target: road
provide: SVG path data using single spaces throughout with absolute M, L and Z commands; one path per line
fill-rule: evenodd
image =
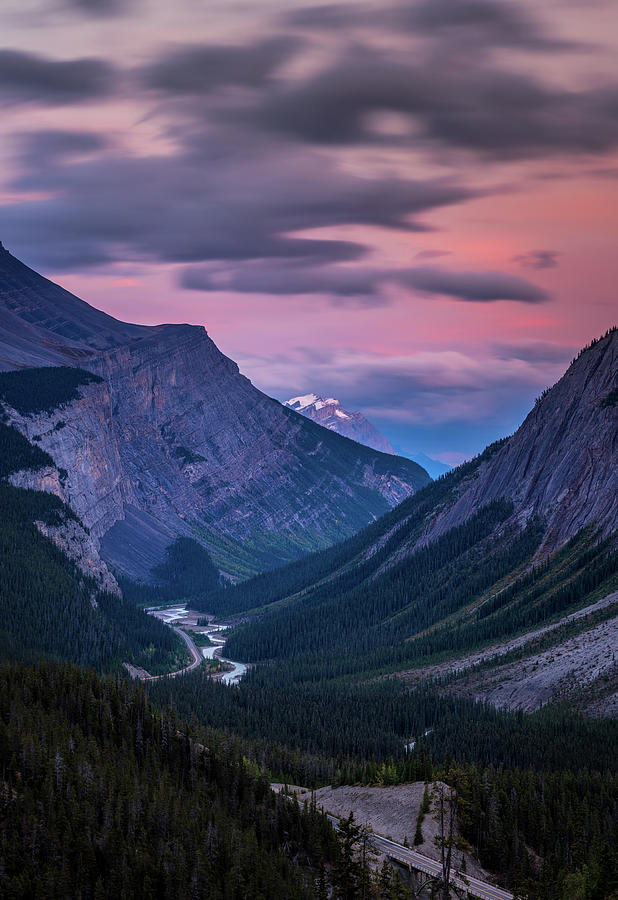
M 431 876 L 441 877 L 441 863 L 382 836 L 372 833 L 371 839 L 377 850 L 407 866 Z M 458 887 L 465 888 L 470 896 L 486 900 L 514 900 L 514 895 L 509 892 L 471 876 L 460 876 L 454 873 L 451 877 L 452 883 Z M 327 814 L 328 819 L 337 827 L 340 821 L 334 816 Z
M 186 644 L 193 658 L 193 662 L 188 666 L 170 673 L 163 675 L 142 677 L 141 680 L 156 680 L 162 678 L 174 677 L 191 671 L 198 667 L 202 662 L 203 658 L 195 644 L 189 635 L 181 629 L 175 626 L 169 626 L 173 627 L 174 631 L 179 634 Z

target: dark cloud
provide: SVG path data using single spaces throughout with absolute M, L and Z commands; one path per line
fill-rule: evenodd
M 618 144 L 618 86 L 602 87 L 575 92 L 547 86 L 528 75 L 496 68 L 470 49 L 445 45 L 441 53 L 411 61 L 367 47 L 352 46 L 331 66 L 285 88 L 275 88 L 265 94 L 255 110 L 243 110 L 242 116 L 253 117 L 254 124 L 308 142 L 337 145 L 376 142 L 400 143 L 430 141 L 501 158 L 535 157 L 549 154 L 600 152 Z M 413 127 L 409 136 L 387 136 L 375 130 L 370 116 L 377 112 L 396 112 L 408 118 Z
M 528 341 L 524 344 L 496 342 L 490 347 L 497 358 L 505 360 L 517 359 L 534 364 L 549 364 L 566 365 L 572 358 L 577 349 L 573 346 L 567 346 L 541 341 Z
M 513 47 L 531 51 L 556 52 L 571 49 L 580 49 L 582 45 L 551 36 L 543 25 L 523 10 L 520 3 L 509 0 L 422 0 L 419 3 L 360 4 L 344 3 L 302 7 L 283 15 L 281 21 L 287 26 L 330 31 L 334 29 L 367 28 L 394 31 L 401 35 L 402 31 L 426 37 L 448 38 L 460 42 L 471 43 L 489 50 L 495 47 Z
M 111 92 L 114 75 L 113 67 L 103 60 L 87 58 L 64 61 L 53 60 L 22 51 L 5 49 L 0 51 L 0 103 L 17 103 L 31 101 L 47 105 L 66 104 L 88 100 L 106 95 Z
M 558 258 L 561 254 L 557 251 L 551 250 L 532 250 L 522 254 L 515 255 L 512 260 L 519 263 L 526 268 L 540 269 L 553 268 L 558 265 Z
M 69 250 L 74 267 L 119 255 L 179 262 L 278 258 L 299 259 L 314 264 L 357 258 L 365 252 L 364 246 L 347 241 L 296 238 L 290 232 L 347 224 L 372 225 L 410 230 L 422 228 L 411 217 L 448 203 L 457 203 L 476 195 L 460 184 L 442 179 L 424 182 L 385 177 L 361 177 L 338 168 L 335 163 L 306 149 L 261 142 L 236 133 L 222 135 L 174 155 L 129 158 L 111 150 L 103 156 L 62 164 L 61 157 L 42 165 L 34 164 L 12 184 L 19 190 L 41 196 L 3 207 L 5 226 L 16 248 L 33 246 L 46 265 L 55 266 L 56 251 L 65 264 Z M 50 141 L 49 132 L 44 132 L 38 149 L 35 136 L 31 137 L 30 159 L 45 159 Z
M 502 300 L 538 303 L 548 299 L 548 295 L 534 284 L 512 275 L 496 272 L 457 272 L 429 267 L 402 269 L 326 266 L 308 268 L 301 265 L 280 264 L 276 261 L 256 261 L 229 269 L 197 268 L 185 270 L 180 279 L 184 287 L 196 290 L 275 294 L 279 295 L 320 294 L 330 295 L 335 298 L 356 297 L 368 305 L 380 305 L 385 301 L 379 286 L 388 282 L 399 284 L 407 288 L 472 302 L 490 302 Z
M 21 133 L 16 136 L 19 152 L 20 164 L 35 168 L 100 151 L 108 147 L 108 140 L 101 134 L 93 132 L 71 131 L 56 129 L 42 131 Z
M 297 37 L 283 35 L 244 46 L 218 45 L 185 46 L 170 53 L 142 70 L 141 77 L 147 86 L 173 94 L 205 94 L 221 86 L 238 85 L 257 87 L 264 85 L 278 68 L 305 44 Z
M 544 27 L 525 13 L 520 3 L 509 0 L 434 0 L 423 0 L 417 4 L 405 4 L 394 6 L 392 16 L 397 24 L 407 26 L 417 32 L 422 31 L 428 34 L 447 31 L 459 40 L 466 39 L 478 44 L 515 47 L 529 50 L 560 51 L 578 46 L 549 35 Z
M 476 302 L 490 302 L 502 300 L 538 303 L 548 300 L 550 296 L 540 288 L 524 279 L 508 274 L 490 271 L 484 272 L 455 272 L 435 267 L 422 267 L 405 270 L 400 276 L 400 280 L 409 287 L 429 293 L 447 296 L 455 299 Z
M 321 30 L 330 30 L 334 28 L 348 28 L 355 23 L 359 25 L 368 25 L 372 26 L 378 22 L 375 9 L 358 4 L 337 3 L 301 7 L 285 13 L 281 17 L 281 21 L 284 25 Z
M 184 288 L 205 291 L 224 291 L 228 290 L 245 293 L 260 293 L 280 295 L 319 294 L 333 294 L 339 296 L 373 296 L 377 288 L 377 275 L 375 271 L 358 268 L 316 267 L 308 268 L 296 265 L 274 265 L 270 263 L 259 262 L 238 267 L 227 271 L 199 268 L 189 268 L 181 275 L 181 283 Z
M 126 12 L 127 7 L 135 5 L 136 0 L 131 0 L 130 4 L 125 0 L 69 0 L 69 5 L 85 15 L 96 17 L 104 17 Z

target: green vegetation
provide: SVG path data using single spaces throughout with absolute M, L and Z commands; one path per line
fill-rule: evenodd
M 45 367 L 29 368 L 11 372 L 0 372 L 0 399 L 22 414 L 29 415 L 44 412 L 50 412 L 77 399 L 79 395 L 78 388 L 91 383 L 100 383 L 103 379 L 92 373 L 77 368 L 65 367 Z
M 142 612 L 130 601 L 104 592 L 98 582 L 85 576 L 71 559 L 37 529 L 36 521 L 55 528 L 78 520 L 73 510 L 53 494 L 14 487 L 3 481 L 12 471 L 54 466 L 54 460 L 15 429 L 0 423 L 0 618 L 0 659 L 35 660 L 42 657 L 73 662 L 103 670 L 114 668 L 127 661 L 157 674 L 181 667 L 187 657 L 186 645 L 178 636 L 160 622 Z
M 372 555 L 370 564 L 375 570 L 388 556 L 420 534 L 428 516 L 437 509 L 453 503 L 462 484 L 474 475 L 479 465 L 488 460 L 505 444 L 506 438 L 491 445 L 477 457 L 422 488 L 409 498 L 355 535 L 324 550 L 304 557 L 288 566 L 264 573 L 237 585 L 229 586 L 198 599 L 198 609 L 225 616 L 263 607 L 299 593 L 304 597 L 308 591 L 327 578 L 329 587 L 341 571 L 353 568 L 373 544 L 382 543 L 380 550 Z
M 191 637 L 196 646 L 201 647 L 208 647 L 213 645 L 207 633 L 203 632 L 196 631 L 192 629 L 185 628 L 186 633 Z
M 604 334 L 597 338 L 593 338 L 588 344 L 583 346 L 571 362 L 574 362 L 591 349 L 608 337 L 618 331 L 618 325 L 614 325 L 607 330 Z
M 531 900 L 601 900 L 617 897 L 618 887 L 618 823 L 618 775 L 591 771 L 548 773 L 541 774 L 529 771 L 483 770 L 477 767 L 467 767 L 465 800 L 459 822 L 462 832 L 479 849 L 481 862 L 486 868 L 502 871 L 510 887 Z
M 497 766 L 531 768 L 541 771 L 578 770 L 589 767 L 618 772 L 618 722 L 612 719 L 592 720 L 556 706 L 530 714 L 498 710 L 486 704 L 445 694 L 434 686 L 421 685 L 412 690 L 396 679 L 373 681 L 321 678 L 311 670 L 303 671 L 289 663 L 251 668 L 234 691 L 197 671 L 177 679 L 154 682 L 147 689 L 158 706 L 173 705 L 183 716 L 194 714 L 203 722 L 215 728 L 227 728 L 251 741 L 266 739 L 293 751 L 316 754 L 334 761 L 329 776 L 347 783 L 376 781 L 381 765 L 394 767 L 384 783 L 397 783 L 426 777 L 416 764 L 427 753 L 437 764 L 451 760 Z M 415 752 L 407 755 L 403 746 L 416 736 Z M 317 784 L 319 767 L 312 773 L 301 770 Z M 288 772 L 289 779 L 301 777 L 301 771 Z M 278 772 L 278 763 L 268 765 Z
M 103 592 L 95 580 L 84 576 L 73 562 L 51 540 L 40 533 L 34 522 L 39 521 L 55 527 L 76 515 L 53 494 L 15 488 L 0 482 L 0 567 L 2 574 L 0 589 L 0 659 L 19 659 L 33 661 L 42 657 L 69 661 L 107 671 L 127 660 L 155 674 L 181 666 L 186 657 L 185 645 L 173 631 L 140 610 L 131 602 Z
M 430 812 L 431 804 L 428 785 L 426 783 L 421 804 L 419 808 L 415 829 L 414 844 L 415 846 L 419 846 L 424 842 L 424 838 L 422 830 L 422 826 L 425 816 Z
M 333 580 L 319 585 L 292 604 L 284 604 L 265 611 L 260 621 L 239 627 L 227 642 L 226 653 L 233 658 L 251 660 L 307 656 L 311 654 L 337 653 L 356 661 L 352 670 L 367 670 L 402 663 L 428 653 L 417 641 L 409 642 L 410 637 L 421 634 L 429 645 L 434 639 L 431 629 L 477 602 L 481 595 L 532 557 L 542 534 L 541 522 L 534 520 L 521 532 L 512 529 L 507 539 L 494 539 L 493 532 L 513 513 L 511 502 L 497 500 L 483 508 L 465 523 L 375 577 L 380 562 L 379 553 Z M 452 625 L 450 650 L 456 645 L 452 635 L 458 628 Z
M 427 684 L 421 669 L 558 620 L 608 593 L 618 585 L 617 540 L 585 528 L 554 556 L 534 564 L 545 525 L 538 518 L 516 524 L 510 499 L 495 499 L 427 546 L 413 548 L 436 514 L 450 506 L 501 444 L 428 486 L 347 541 L 236 586 L 222 587 L 216 564 L 229 551 L 221 537 L 211 555 L 196 541 L 181 537 L 154 571 L 157 587 L 122 582 L 125 599 L 105 593 L 35 527 L 36 520 L 60 527 L 74 514 L 56 497 L 0 484 L 0 657 L 4 659 L 70 661 L 109 672 L 127 660 L 154 673 L 182 665 L 178 636 L 159 621 L 145 615 L 136 605 L 185 601 L 207 612 L 240 619 L 225 647 L 225 656 L 257 663 L 233 690 L 211 677 L 222 665 L 217 659 L 182 677 L 153 681 L 138 689 L 50 662 L 0 667 L 0 895 L 12 897 L 173 898 L 187 895 L 221 897 L 407 897 L 404 888 L 384 869 L 377 885 L 357 858 L 365 838 L 351 816 L 345 820 L 339 842 L 314 807 L 304 810 L 267 792 L 265 777 L 296 784 L 394 784 L 446 780 L 457 765 L 462 836 L 477 847 L 482 863 L 531 900 L 605 900 L 618 885 L 618 720 L 586 718 L 557 703 L 530 714 L 505 711 L 450 694 L 450 678 Z M 0 427 L 0 475 L 54 461 L 5 424 Z M 271 566 L 285 557 L 276 535 L 265 534 L 238 551 L 235 560 L 249 572 L 257 559 Z M 428 788 L 416 822 L 415 843 L 423 842 L 423 817 L 428 814 Z M 197 460 L 181 446 L 173 452 L 183 463 Z M 413 686 L 393 675 L 408 670 Z M 336 539 L 329 524 L 320 540 Z M 210 639 L 192 634 L 202 646 Z
M 608 850 L 618 839 L 618 721 L 590 720 L 556 704 L 531 714 L 504 711 L 446 693 L 449 684 L 423 684 L 422 667 L 482 647 L 556 620 L 610 593 L 618 579 L 616 535 L 601 541 L 592 528 L 584 529 L 558 553 L 532 566 L 545 524 L 533 518 L 522 528 L 511 521 L 513 507 L 509 500 L 494 500 L 461 525 L 413 553 L 409 551 L 437 510 L 451 505 L 467 479 L 474 478 L 479 459 L 433 483 L 354 538 L 285 568 L 205 596 L 203 609 L 225 616 L 239 614 L 249 620 L 236 627 L 225 647 L 226 657 L 260 662 L 233 691 L 197 672 L 174 682 L 156 682 L 147 688 L 156 704 L 194 714 L 207 725 L 232 730 L 277 779 L 306 784 L 393 784 L 444 779 L 453 763 L 463 767 L 471 789 L 462 808 L 460 825 L 464 837 L 477 846 L 485 866 L 503 873 L 510 888 L 527 892 L 530 900 L 601 900 L 603 887 L 614 882 L 616 857 Z M 419 675 L 413 688 L 390 676 L 405 667 Z M 423 817 L 419 815 L 415 838 L 421 841 Z M 404 746 L 415 739 L 415 751 L 406 754 Z

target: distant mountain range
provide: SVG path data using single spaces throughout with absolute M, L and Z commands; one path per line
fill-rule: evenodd
M 332 398 L 323 398 L 311 393 L 306 395 L 289 399 L 283 404 L 288 407 L 328 429 L 381 452 L 395 455 L 395 451 L 386 437 L 359 411 L 351 412 L 343 408 L 339 400 Z
M 8 422 L 50 456 L 57 467 L 12 474 L 13 484 L 56 492 L 89 528 L 91 545 L 115 571 L 146 582 L 178 538 L 192 538 L 208 550 L 217 567 L 227 576 L 242 577 L 280 564 L 349 536 L 430 481 L 425 469 L 410 460 L 369 449 L 323 429 L 263 394 L 220 352 L 202 327 L 183 325 L 140 326 L 121 322 L 94 308 L 24 265 L 0 245 L 0 369 L 31 372 L 31 367 L 75 367 L 97 377 L 82 379 L 69 398 L 50 389 L 45 404 L 30 403 L 32 386 L 0 396 Z M 49 383 L 60 387 L 63 378 L 50 376 Z
M 344 408 L 340 401 L 334 398 L 323 398 L 313 393 L 291 398 L 283 403 L 284 405 L 323 426 L 339 434 L 379 451 L 395 455 L 396 451 L 386 437 L 359 411 L 350 411 Z M 450 471 L 450 467 L 422 453 L 409 457 L 421 465 L 433 479 Z
M 448 465 L 430 457 L 421 452 L 410 457 L 425 469 L 432 478 L 435 479 L 451 471 L 451 467 Z

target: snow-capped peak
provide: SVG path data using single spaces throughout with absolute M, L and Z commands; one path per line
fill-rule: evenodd
M 342 406 L 340 401 L 333 397 L 323 398 L 313 393 L 295 397 L 288 400 L 283 404 L 320 425 L 339 434 L 383 452 L 393 454 L 395 452 L 387 439 L 364 417 L 360 411 L 349 412 Z
M 327 406 L 341 407 L 340 401 L 334 398 L 323 398 L 311 393 L 290 399 L 284 402 L 284 405 L 297 411 L 305 410 L 310 407 L 319 410 Z
M 283 405 L 287 406 L 298 411 L 299 411 L 320 401 L 321 398 L 311 392 L 310 394 L 299 396 L 285 401 Z

